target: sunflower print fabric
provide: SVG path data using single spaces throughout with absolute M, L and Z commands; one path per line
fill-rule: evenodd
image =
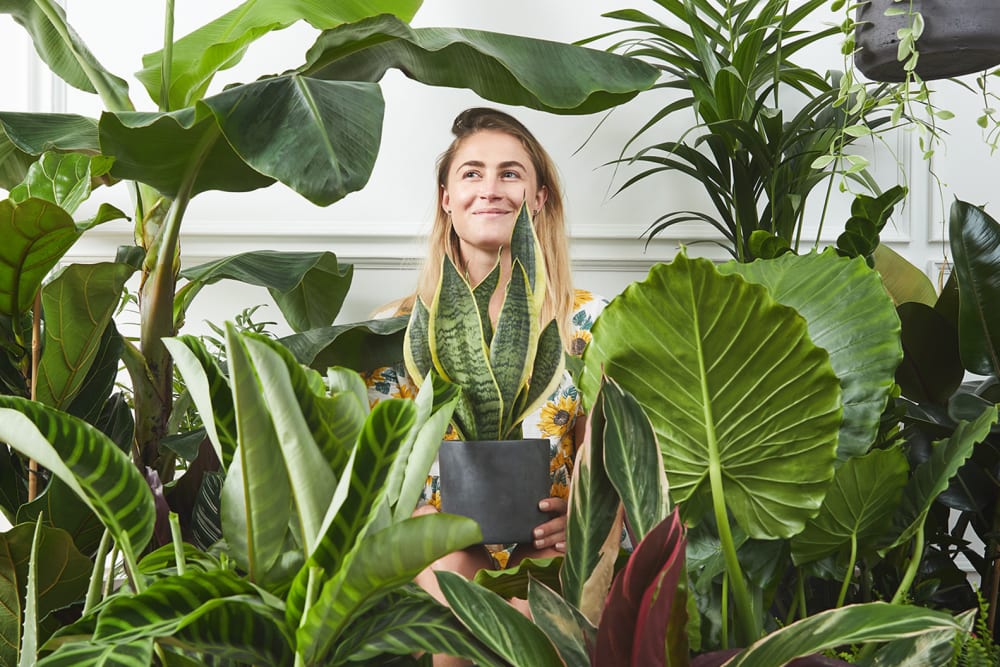
M 567 498 L 575 453 L 575 427 L 577 418 L 583 414 L 579 393 L 567 371 L 562 382 L 538 411 L 528 416 L 522 423 L 524 438 L 547 438 L 550 443 L 550 473 L 552 482 L 551 497 Z M 414 398 L 418 390 L 407 375 L 405 368 L 401 363 L 394 366 L 379 369 L 365 376 L 371 405 L 385 398 Z M 575 294 L 570 347 L 573 354 L 579 356 L 591 339 L 590 328 L 608 301 L 587 291 L 577 289 Z M 435 463 L 418 504 L 430 504 L 440 509 L 440 486 Z M 514 546 L 505 544 L 506 548 L 492 552 L 497 565 L 502 568 Z M 445 438 L 454 439 L 454 435 L 449 432 Z

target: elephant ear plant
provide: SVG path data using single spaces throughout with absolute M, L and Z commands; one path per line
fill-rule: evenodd
M 489 303 L 502 275 L 500 261 L 483 281 L 473 286 L 448 257 L 443 258 L 440 280 L 430 307 L 417 298 L 405 338 L 404 351 L 407 371 L 418 382 L 431 372 L 461 387 L 462 393 L 452 421 L 460 438 L 467 440 L 500 440 L 521 438 L 521 422 L 558 386 L 564 366 L 562 344 L 557 324 L 554 319 L 541 328 L 539 318 L 546 290 L 546 267 L 526 204 L 522 204 L 513 229 L 510 245 L 512 269 L 495 329 L 489 317 Z

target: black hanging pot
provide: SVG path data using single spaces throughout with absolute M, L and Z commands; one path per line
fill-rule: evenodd
M 915 45 L 919 54 L 915 72 L 925 80 L 941 79 L 982 71 L 1000 63 L 1000 3 L 996 0 L 912 0 L 912 10 L 921 14 L 925 29 Z M 909 26 L 911 1 L 871 0 L 859 4 L 857 14 L 855 65 L 871 80 L 893 82 L 903 81 L 906 73 L 897 57 L 899 40 L 896 31 Z M 904 11 L 901 15 L 885 16 L 885 11 L 890 8 Z
M 550 443 L 546 438 L 503 441 L 443 441 L 439 453 L 441 508 L 443 512 L 466 516 L 478 522 L 483 532 L 483 544 L 531 543 L 534 529 L 551 517 L 538 509 L 538 502 L 550 495 Z

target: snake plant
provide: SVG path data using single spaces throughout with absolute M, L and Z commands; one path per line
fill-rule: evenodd
M 453 425 L 460 438 L 467 440 L 500 440 L 521 438 L 521 421 L 540 404 L 557 386 L 563 371 L 563 351 L 557 323 L 554 319 L 542 327 L 540 314 L 546 290 L 546 270 L 540 247 L 526 206 L 522 205 L 514 226 L 510 243 L 512 265 L 510 278 L 495 327 L 489 317 L 489 302 L 501 279 L 500 259 L 487 278 L 473 286 L 446 255 L 442 262 L 441 277 L 430 306 L 417 298 L 405 336 L 404 352 L 407 371 L 417 383 L 431 372 L 461 387 L 461 398 L 453 416 Z

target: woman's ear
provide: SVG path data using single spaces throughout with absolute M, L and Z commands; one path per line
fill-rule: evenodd
M 547 186 L 542 185 L 538 190 L 535 197 L 535 204 L 532 209 L 537 212 L 541 210 L 547 200 L 548 195 L 548 191 Z
M 440 204 L 445 213 L 451 215 L 450 196 L 447 190 L 444 186 L 441 186 Z

